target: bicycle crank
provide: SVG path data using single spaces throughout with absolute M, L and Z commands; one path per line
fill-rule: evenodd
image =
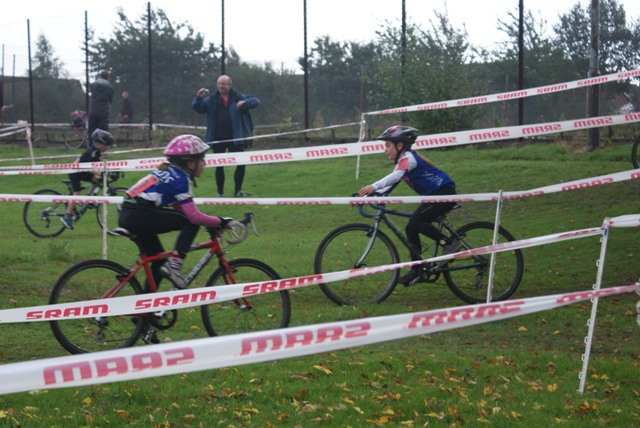
M 173 309 L 175 310 L 158 312 L 150 315 L 147 319 L 150 325 L 159 330 L 166 330 L 172 327 L 177 321 L 177 310 Z

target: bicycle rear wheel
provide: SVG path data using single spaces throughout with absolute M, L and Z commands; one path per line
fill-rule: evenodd
M 445 280 L 453 293 L 468 303 L 481 303 L 487 301 L 487 294 L 491 253 L 453 259 L 443 267 Z M 501 251 L 496 254 L 491 301 L 501 301 L 510 297 L 517 290 L 523 275 L 524 267 L 522 250 Z M 463 247 L 460 251 L 489 245 L 493 244 L 494 224 L 487 222 L 475 222 L 463 226 L 455 232 L 463 239 Z M 502 243 L 516 240 L 509 232 L 500 226 L 498 243 Z
M 267 330 L 287 327 L 290 321 L 291 307 L 289 293 L 285 290 L 251 295 L 237 301 L 227 301 L 201 306 L 201 313 L 204 326 L 210 336 L 226 335 Z M 279 275 L 268 265 L 257 260 L 249 259 L 236 259 L 229 262 L 235 283 L 254 283 L 280 279 Z M 220 267 L 211 275 L 206 284 L 207 287 L 223 285 L 232 283 L 224 268 Z
M 92 317 L 53 321 L 49 321 L 54 335 L 63 347 L 72 354 L 101 351 L 132 346 L 143 331 L 146 324 L 144 316 L 132 316 L 128 315 L 112 316 L 104 316 L 106 309 L 102 302 L 98 301 L 93 305 L 76 308 L 78 312 L 91 313 Z M 71 303 L 87 300 L 99 300 L 104 299 L 105 294 L 113 290 L 124 275 L 128 274 L 128 270 L 119 264 L 106 260 L 97 259 L 84 261 L 73 266 L 60 277 L 52 289 L 49 304 Z M 116 297 L 142 294 L 142 289 L 137 279 L 132 278 L 117 292 Z
M 82 147 L 86 145 L 86 134 L 84 126 L 80 127 L 70 126 L 64 130 L 64 143 L 67 148 L 72 149 L 76 149 Z
M 23 220 L 25 225 L 30 232 L 37 237 L 44 238 L 48 238 L 58 236 L 64 231 L 65 227 L 61 221 L 61 217 L 66 214 L 67 207 L 66 203 L 60 202 L 37 202 L 34 201 L 25 203 L 23 211 Z M 35 195 L 44 195 L 61 196 L 60 192 L 49 189 L 44 189 L 36 192 Z
M 118 219 L 122 204 L 120 203 L 113 204 L 109 203 L 107 206 L 107 220 L 105 223 L 102 203 L 95 206 L 96 210 L 98 224 L 103 230 L 106 222 L 107 226 L 107 233 L 112 236 L 116 235 L 111 231 L 118 227 Z M 127 189 L 126 187 L 108 188 L 108 196 L 125 196 Z
M 323 240 L 316 251 L 314 263 L 315 274 L 319 274 L 368 267 L 378 266 L 398 263 L 400 259 L 396 247 L 386 234 L 380 231 L 376 233 L 375 239 L 371 240 L 372 227 L 370 225 L 353 223 L 339 227 L 330 232 Z M 321 284 L 321 289 L 330 300 L 339 305 L 357 305 L 380 302 L 386 299 L 393 291 L 397 283 L 399 275 L 399 270 L 393 270 L 373 275 L 351 278 L 347 280 Z
M 640 136 L 638 136 L 635 141 L 632 148 L 632 162 L 634 166 L 635 169 L 640 168 Z

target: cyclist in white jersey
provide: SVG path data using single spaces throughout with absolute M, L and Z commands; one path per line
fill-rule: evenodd
M 359 196 L 366 196 L 375 192 L 381 195 L 388 195 L 401 181 L 405 181 L 418 195 L 456 195 L 455 183 L 446 173 L 418 154 L 411 149 L 418 136 L 417 129 L 408 126 L 396 125 L 385 130 L 377 139 L 385 141 L 385 153 L 389 159 L 394 161 L 395 167 L 391 173 L 377 181 L 361 188 L 359 192 Z M 420 260 L 422 251 L 420 241 L 419 234 L 425 235 L 444 246 L 443 254 L 450 254 L 459 250 L 461 246 L 460 242 L 455 239 L 451 240 L 443 234 L 432 224 L 437 218 L 451 210 L 456 205 L 454 202 L 423 203 L 416 209 L 410 218 L 405 230 L 408 240 L 412 246 L 411 260 Z M 419 267 L 413 267 L 398 280 L 406 286 L 420 276 Z

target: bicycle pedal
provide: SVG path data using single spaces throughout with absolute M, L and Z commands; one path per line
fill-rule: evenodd
M 151 328 L 141 335 L 142 340 L 146 343 L 149 344 L 156 344 L 160 343 L 160 341 L 157 336 L 156 331 L 155 329 Z
M 410 287 L 420 282 L 424 282 L 424 280 L 422 276 L 419 276 L 415 278 L 408 282 L 403 283 L 404 286 L 406 287 Z

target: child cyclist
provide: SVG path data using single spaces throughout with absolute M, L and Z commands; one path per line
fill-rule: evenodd
M 448 175 L 411 149 L 418 136 L 417 129 L 408 126 L 396 125 L 385 130 L 377 139 L 385 141 L 385 153 L 389 159 L 394 161 L 395 165 L 393 172 L 372 184 L 362 187 L 359 192 L 359 196 L 366 196 L 376 192 L 382 195 L 388 195 L 402 179 L 419 195 L 456 195 L 455 183 Z M 449 211 L 455 206 L 456 202 L 422 203 L 411 216 L 405 230 L 409 242 L 412 246 L 411 256 L 412 260 L 420 260 L 422 251 L 419 234 L 423 234 L 444 246 L 442 254 L 450 254 L 460 250 L 461 244 L 457 239 L 451 240 L 431 224 L 440 216 Z M 406 286 L 414 285 L 420 279 L 420 266 L 414 266 L 398 280 Z
M 77 159 L 76 163 L 97 162 L 101 162 L 103 153 L 110 148 L 116 146 L 114 138 L 110 132 L 101 129 L 97 129 L 91 134 L 91 139 L 94 145 L 90 147 Z M 82 191 L 82 182 L 90 182 L 94 187 L 101 181 L 101 170 L 90 171 L 71 173 L 68 176 L 74 196 L 81 195 Z M 73 225 L 75 208 L 75 202 L 68 202 L 66 214 L 60 218 L 65 227 L 73 229 Z
M 201 175 L 205 165 L 205 153 L 210 147 L 199 138 L 192 135 L 183 135 L 173 138 L 163 151 L 169 163 L 162 163 L 157 170 L 141 179 L 128 190 L 119 217 L 119 225 L 137 236 L 140 251 L 147 255 L 154 255 L 164 251 L 158 234 L 180 230 L 174 249 L 176 254 L 165 261 L 154 262 L 152 269 L 154 278 L 157 284 L 161 276 L 169 278 L 177 288 L 185 288 L 186 284 L 182 272 L 182 263 L 189 248 L 198 233 L 199 226 L 218 227 L 228 219 L 207 215 L 199 211 L 193 201 L 193 178 Z

